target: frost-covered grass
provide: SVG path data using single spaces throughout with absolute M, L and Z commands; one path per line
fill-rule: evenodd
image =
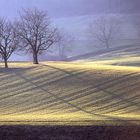
M 105 63 L 81 62 L 66 63 L 62 62 L 44 62 L 37 66 L 30 63 L 9 63 L 10 68 L 5 70 L 0 63 L 0 118 L 1 124 L 17 123 L 22 124 L 53 124 L 51 125 L 60 124 L 82 125 L 105 124 L 109 124 L 109 120 L 111 124 L 116 124 L 115 122 L 123 123 L 124 124 L 139 123 L 140 117 L 140 67 L 115 66 Z

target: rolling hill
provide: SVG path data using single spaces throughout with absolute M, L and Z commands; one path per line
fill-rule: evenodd
M 140 44 L 138 43 L 133 43 L 129 45 L 125 45 L 108 49 L 103 49 L 96 51 L 92 52 L 77 56 L 68 58 L 68 61 L 78 61 L 99 63 L 112 65 L 129 66 L 140 66 Z
M 115 66 L 107 64 L 101 64 L 89 62 L 44 62 L 37 66 L 27 63 L 11 63 L 10 66 L 11 68 L 5 70 L 2 66 L 2 63 L 0 66 L 0 124 L 48 124 L 52 125 L 57 124 L 70 125 L 74 125 L 78 124 L 83 125 L 106 124 L 122 124 L 126 125 L 133 124 L 139 124 L 140 120 L 140 71 L 139 67 L 135 67 Z

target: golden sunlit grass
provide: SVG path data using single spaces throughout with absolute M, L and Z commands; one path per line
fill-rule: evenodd
M 106 122 L 106 120 L 112 120 L 111 124 L 120 121 L 124 122 L 130 120 L 135 121 L 140 120 L 140 67 L 124 66 L 117 66 L 109 65 L 114 63 L 115 59 L 110 61 L 90 62 L 75 62 L 71 63 L 61 62 L 43 62 L 39 65 L 34 65 L 30 63 L 10 63 L 9 66 L 10 68 L 5 70 L 0 63 L 0 118 L 1 124 L 6 123 L 16 123 L 16 122 L 20 124 L 24 123 L 35 124 L 35 122 L 42 124 L 73 124 L 80 124 L 80 125 L 84 124 L 91 125 L 95 124 L 99 121 Z
M 120 55 L 120 57 L 116 56 L 118 57 L 111 57 L 110 59 L 109 55 L 106 59 L 106 57 L 101 58 L 101 60 L 97 58 L 92 58 L 94 59 L 90 58 L 92 59 L 87 59 L 86 62 L 90 64 L 91 63 L 92 65 L 92 63 L 100 65 L 113 65 L 128 66 L 140 66 L 140 56 L 122 55 L 124 56 Z M 78 63 L 81 62 L 85 63 L 85 60 L 79 60 L 77 61 Z

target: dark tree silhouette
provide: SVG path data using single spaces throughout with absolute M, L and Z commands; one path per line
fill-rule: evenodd
M 0 54 L 2 58 L 3 59 L 5 64 L 5 68 L 8 68 L 8 60 L 15 50 L 17 49 L 18 43 L 17 37 L 12 24 L 11 22 L 4 20 L 6 19 L 1 18 L 0 21 Z
M 22 11 L 22 14 L 20 14 L 20 18 L 19 21 L 16 21 L 15 26 L 20 42 L 21 40 L 21 44 L 20 46 L 21 50 L 26 50 L 27 52 L 32 54 L 33 58 L 33 62 L 34 64 L 38 64 L 38 55 L 47 50 L 55 43 L 57 42 L 57 28 L 52 27 L 51 24 L 50 20 L 46 12 L 44 11 L 39 10 L 35 8 L 33 9 L 26 9 Z

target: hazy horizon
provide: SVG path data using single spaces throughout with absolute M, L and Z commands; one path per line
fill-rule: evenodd
M 102 1 L 96 0 L 19 0 L 1 0 L 0 5 L 1 5 L 0 12 L 0 16 L 5 16 L 8 18 L 12 19 L 17 17 L 18 16 L 18 12 L 22 9 L 20 8 L 31 8 L 36 7 L 43 10 L 48 11 L 50 17 L 57 18 L 74 16 L 87 15 L 95 14 L 99 13 L 118 12 L 124 12 L 138 11 L 140 6 L 140 2 L 137 0 L 132 0 L 134 1 L 128 0 L 122 0 L 124 1 L 117 0 L 113 1 L 107 0 L 100 0 Z
M 115 1 L 107 0 L 1 0 L 0 2 L 1 6 L 0 11 L 0 15 L 1 17 L 5 17 L 13 21 L 14 19 L 18 17 L 19 11 L 23 8 L 33 8 L 35 7 L 42 10 L 47 11 L 52 21 L 57 27 L 61 29 L 62 27 L 67 32 L 75 36 L 77 40 L 73 46 L 72 47 L 75 52 L 72 52 L 72 55 L 76 55 L 82 53 L 80 52 L 85 53 L 92 50 L 92 49 L 96 49 L 95 44 L 96 43 L 93 44 L 89 43 L 86 30 L 87 26 L 96 16 L 96 15 L 101 14 L 118 13 L 123 14 L 130 13 L 128 14 L 135 13 L 139 13 L 140 1 L 138 0 L 113 0 Z M 132 29 L 132 25 L 128 25 L 130 24 L 129 17 L 126 17 L 126 22 L 127 22 L 124 28 L 123 27 L 125 33 L 127 29 L 127 26 L 130 30 L 131 34 L 127 33 L 128 37 L 130 35 L 132 36 L 136 32 Z M 19 57 L 15 55 L 10 58 L 13 60 L 13 58 L 19 60 L 20 55 Z M 56 54 L 57 49 L 55 48 L 54 54 Z M 22 56 L 22 60 L 24 56 L 25 55 Z

